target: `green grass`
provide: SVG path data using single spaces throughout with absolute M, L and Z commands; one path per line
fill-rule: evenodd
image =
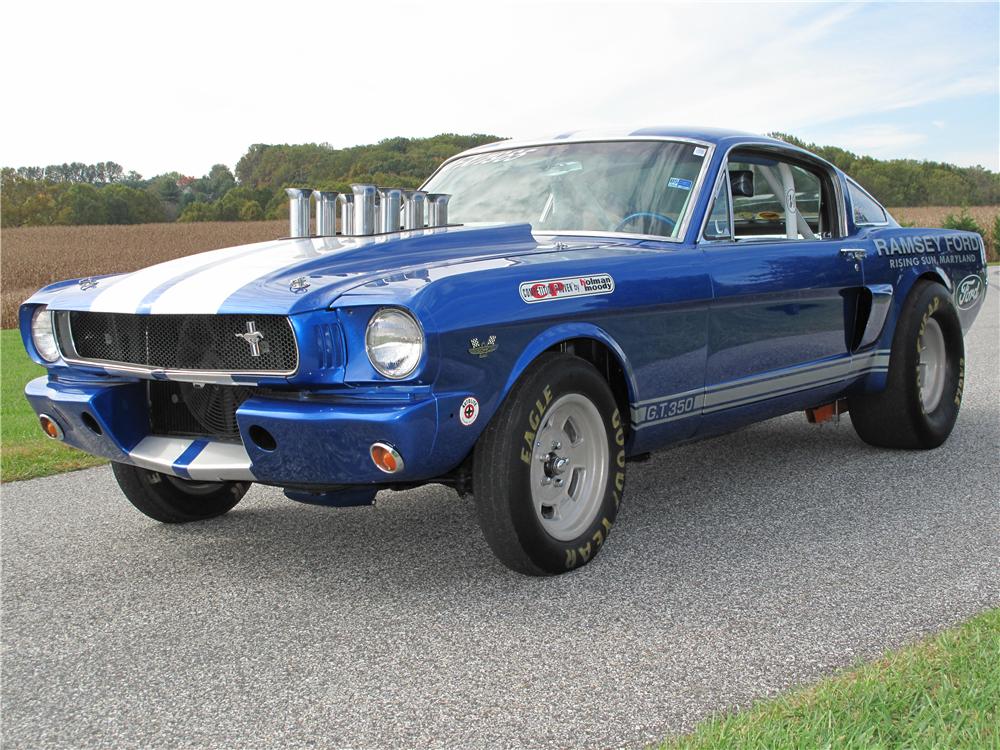
M 41 431 L 35 414 L 23 394 L 24 385 L 30 380 L 44 374 L 44 369 L 31 361 L 25 353 L 18 330 L 0 330 L 0 481 L 23 480 L 101 464 L 106 460 L 89 455 L 47 438 Z
M 743 712 L 714 717 L 700 724 L 692 734 L 662 743 L 659 750 L 700 750 L 730 748 L 865 748 L 949 748 L 1000 749 L 1000 608 L 987 612 L 958 627 L 803 690 L 757 704 Z

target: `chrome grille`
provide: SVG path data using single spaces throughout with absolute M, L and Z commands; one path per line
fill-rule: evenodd
M 285 316 L 228 314 L 212 315 L 149 315 L 72 311 L 64 314 L 67 325 L 57 324 L 62 348 L 68 359 L 107 363 L 118 363 L 152 369 L 224 372 L 290 374 L 296 370 L 298 357 L 295 339 L 290 323 Z M 240 336 L 251 332 L 260 333 L 248 340 Z

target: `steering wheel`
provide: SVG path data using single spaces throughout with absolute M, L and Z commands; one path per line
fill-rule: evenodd
M 655 212 L 642 211 L 629 214 L 618 223 L 613 231 L 619 231 L 631 221 L 638 218 L 652 218 L 666 225 L 669 231 L 672 233 L 677 223 L 671 218 Z

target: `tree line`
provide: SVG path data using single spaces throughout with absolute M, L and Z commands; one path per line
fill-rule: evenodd
M 41 167 L 3 168 L 0 172 L 2 226 L 97 224 L 127 224 L 172 221 L 246 221 L 285 217 L 288 206 L 284 187 L 301 186 L 346 192 L 354 181 L 411 188 L 419 185 L 442 161 L 465 149 L 500 139 L 496 136 L 444 134 L 428 138 L 390 138 L 374 144 L 337 149 L 328 144 L 275 145 L 253 144 L 241 158 L 233 171 L 223 164 L 214 165 L 207 175 L 197 178 L 172 171 L 146 179 L 114 162 L 61 164 Z M 880 160 L 835 147 L 807 144 L 788 134 L 771 134 L 816 153 L 850 174 L 886 206 L 961 205 L 1000 205 L 1000 174 L 978 167 L 960 167 L 951 164 L 904 159 Z

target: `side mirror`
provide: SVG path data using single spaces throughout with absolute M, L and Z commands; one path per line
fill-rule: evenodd
M 750 170 L 731 170 L 729 173 L 732 195 L 735 197 L 754 197 L 754 189 L 753 172 Z

